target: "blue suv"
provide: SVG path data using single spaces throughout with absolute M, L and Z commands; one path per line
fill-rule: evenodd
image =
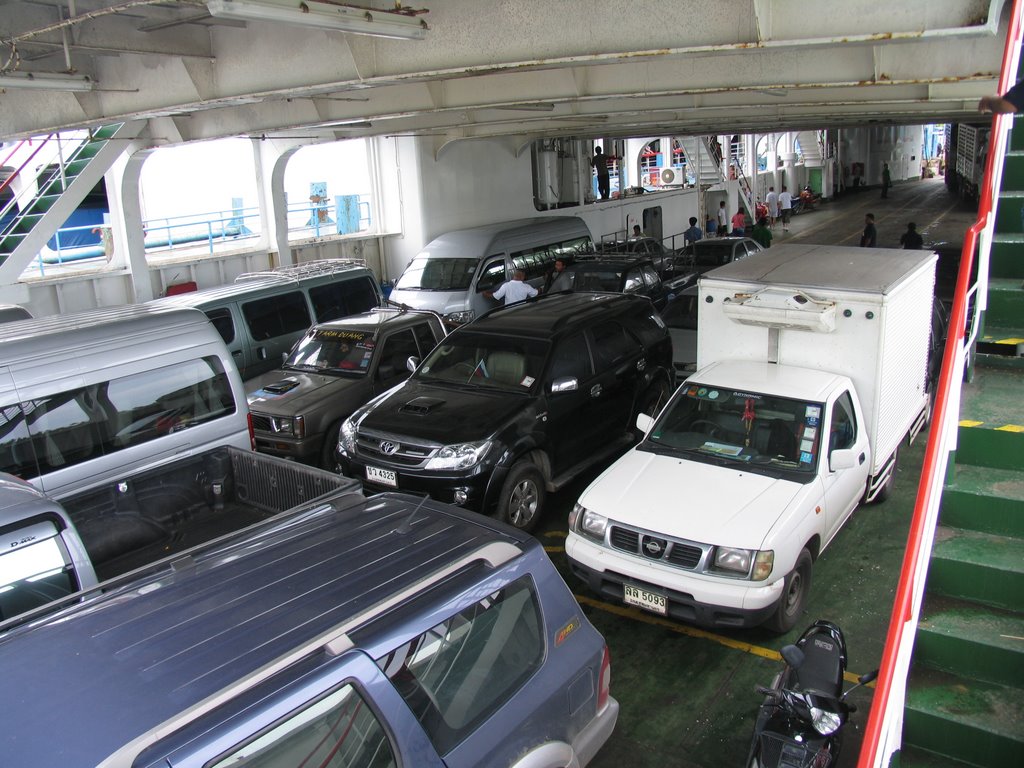
M 536 540 L 513 528 L 437 502 L 398 493 L 365 498 L 351 493 L 319 508 L 251 528 L 217 546 L 200 547 L 134 578 L 105 583 L 102 594 L 80 596 L 53 614 L 0 628 L 0 668 L 5 669 L 5 694 L 0 699 L 0 749 L 6 765 L 31 768 L 65 765 L 134 766 L 138 768 L 344 766 L 348 768 L 498 766 L 545 768 L 587 764 L 614 729 L 619 704 L 609 695 L 610 663 L 607 649 Z

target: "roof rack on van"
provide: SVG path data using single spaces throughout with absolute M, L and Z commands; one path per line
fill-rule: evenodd
M 295 282 L 302 278 L 318 275 L 333 274 L 347 268 L 355 266 L 366 267 L 365 259 L 326 259 L 279 267 L 270 270 L 242 273 L 235 278 L 235 283 L 258 279 L 274 279 Z
M 398 605 L 421 593 L 425 588 L 444 580 L 468 567 L 482 562 L 493 569 L 501 566 L 522 554 L 523 550 L 513 543 L 496 541 L 481 546 L 459 559 L 426 574 L 414 584 L 398 591 L 331 628 L 199 702 L 129 742 L 100 763 L 98 768 L 118 768 L 130 765 L 142 751 L 245 691 L 253 688 L 289 666 L 319 649 L 331 657 L 337 656 L 356 646 L 348 634 Z

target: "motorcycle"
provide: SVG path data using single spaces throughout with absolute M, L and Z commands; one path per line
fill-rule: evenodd
M 803 633 L 795 645 L 787 645 L 780 651 L 786 666 L 775 678 L 770 688 L 758 686 L 756 692 L 766 697 L 760 707 L 746 765 L 750 768 L 827 768 L 835 765 L 841 748 L 843 727 L 856 706 L 845 701 L 849 693 L 877 678 L 878 669 L 858 677 L 858 684 L 843 693 L 843 680 L 847 662 L 846 642 L 840 628 L 832 622 L 819 619 Z

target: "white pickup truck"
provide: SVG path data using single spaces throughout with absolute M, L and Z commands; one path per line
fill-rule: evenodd
M 774 631 L 787 632 L 801 617 L 810 585 L 812 565 L 860 502 L 882 501 L 890 494 L 900 446 L 924 426 L 928 411 L 926 384 L 936 256 L 920 251 L 782 245 L 708 273 L 700 281 L 697 369 L 680 387 L 656 419 L 642 414 L 636 421 L 645 438 L 586 488 L 570 516 L 566 551 L 574 573 L 602 596 L 704 626 L 741 627 L 765 624 Z

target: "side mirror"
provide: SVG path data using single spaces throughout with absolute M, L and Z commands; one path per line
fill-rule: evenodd
M 554 380 L 551 385 L 551 390 L 552 394 L 566 392 L 576 391 L 578 388 L 578 380 L 574 377 L 562 377 Z
M 643 413 L 639 413 L 636 418 L 636 425 L 638 430 L 645 434 L 647 434 L 652 426 L 653 426 L 654 420 L 651 416 Z
M 289 353 L 285 352 L 282 352 L 281 357 L 282 365 L 286 363 L 288 358 Z
M 829 467 L 832 472 L 853 468 L 856 464 L 856 454 L 854 450 L 850 449 L 838 449 L 831 452 L 829 458 Z
M 420 358 L 413 356 L 409 356 L 406 361 L 406 367 L 409 372 L 414 372 L 418 366 L 420 362 Z

